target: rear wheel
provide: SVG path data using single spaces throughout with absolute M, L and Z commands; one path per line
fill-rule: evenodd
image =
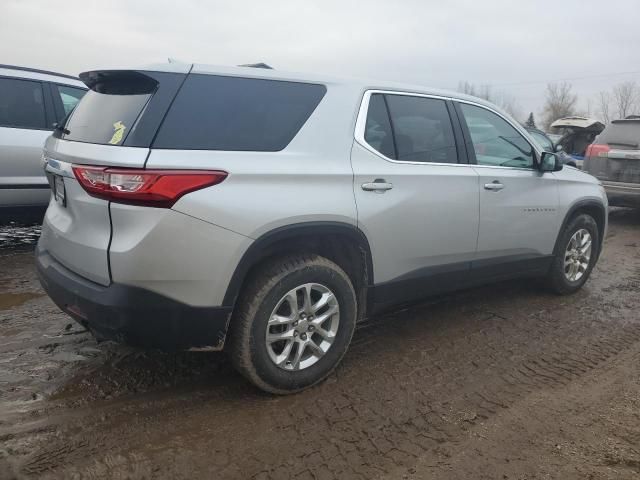
M 326 258 L 315 255 L 296 255 L 281 258 L 265 265 L 253 278 L 242 293 L 231 327 L 228 348 L 233 364 L 247 378 L 258 387 L 268 392 L 280 394 L 292 393 L 314 385 L 328 376 L 341 360 L 347 349 L 353 333 L 357 312 L 356 296 L 350 279 L 340 267 Z
M 582 287 L 587 280 L 596 262 L 600 246 L 599 232 L 595 220 L 589 214 L 580 214 L 569 221 L 559 238 L 554 259 L 548 275 L 549 284 L 556 293 L 563 294 L 573 293 Z

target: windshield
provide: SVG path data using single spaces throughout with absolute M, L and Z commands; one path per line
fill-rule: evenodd
M 549 138 L 542 134 L 538 132 L 532 131 L 528 131 L 531 136 L 538 146 L 544 151 L 553 152 L 553 143 Z

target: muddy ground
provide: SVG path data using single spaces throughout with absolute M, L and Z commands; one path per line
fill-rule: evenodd
M 0 253 L 0 478 L 109 478 L 330 479 L 335 478 L 436 479 L 609 479 L 640 478 L 640 212 L 613 210 L 605 252 L 585 289 L 571 297 L 549 295 L 532 281 L 509 282 L 447 296 L 370 320 L 356 332 L 351 350 L 335 373 L 325 383 L 296 396 L 274 397 L 260 393 L 233 372 L 223 354 L 143 352 L 107 343 L 99 344 L 46 299 L 35 278 L 30 241 L 6 242 Z

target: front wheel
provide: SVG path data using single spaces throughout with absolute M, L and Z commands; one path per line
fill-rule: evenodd
M 327 377 L 340 361 L 348 348 L 355 326 L 357 311 L 356 295 L 350 279 L 340 267 L 326 258 L 316 255 L 295 255 L 277 259 L 267 264 L 256 273 L 241 295 L 231 326 L 228 349 L 234 366 L 247 378 L 258 387 L 270 393 L 284 394 L 299 391 L 315 384 Z
M 599 230 L 593 217 L 587 214 L 580 214 L 569 221 L 559 238 L 553 262 L 548 275 L 549 283 L 553 291 L 559 294 L 568 294 L 573 293 L 581 288 L 587 280 L 596 262 L 600 248 Z

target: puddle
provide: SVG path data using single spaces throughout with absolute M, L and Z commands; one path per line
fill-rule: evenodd
M 41 231 L 41 227 L 39 223 L 27 224 L 23 224 L 16 222 L 10 222 L 6 224 L 0 224 L 0 249 L 10 249 L 33 246 L 37 243 Z
M 21 293 L 4 293 L 0 294 L 0 310 L 4 310 L 21 305 L 29 300 L 43 296 L 43 293 L 27 292 Z
M 0 250 L 11 250 L 27 248 L 33 248 L 37 242 L 41 231 L 41 225 L 44 214 L 44 209 L 0 209 Z

